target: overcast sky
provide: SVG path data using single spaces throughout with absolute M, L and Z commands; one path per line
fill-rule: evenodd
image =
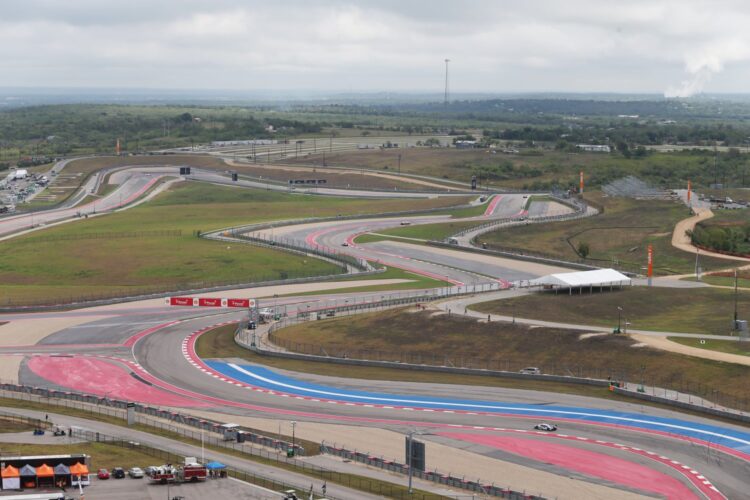
M 0 87 L 93 87 L 191 89 L 442 92 L 446 57 L 450 59 L 450 89 L 455 92 L 525 92 L 529 91 L 694 93 L 699 92 L 747 92 L 750 79 L 750 1 L 638 0 L 414 0 L 332 1 L 174 0 L 3 0 L 0 6 Z

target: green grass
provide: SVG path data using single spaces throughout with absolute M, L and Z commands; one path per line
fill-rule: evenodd
M 345 278 L 339 281 L 375 280 L 386 279 L 404 279 L 409 281 L 400 283 L 380 285 L 365 285 L 352 288 L 348 288 L 342 289 L 342 292 L 350 293 L 361 292 L 390 291 L 399 291 L 446 287 L 454 286 L 453 284 L 445 281 L 438 280 L 406 271 L 393 267 L 389 267 L 385 272 L 378 274 L 361 277 L 353 276 Z M 307 295 L 314 295 L 331 293 L 335 293 L 335 289 L 331 290 L 312 291 L 303 293 L 295 293 L 294 296 Z
M 713 285 L 720 286 L 735 287 L 735 280 L 733 277 L 725 276 L 702 275 L 701 280 L 702 282 Z M 736 281 L 739 288 L 743 288 L 750 289 L 750 278 L 740 278 Z M 695 276 L 690 278 L 683 278 L 686 280 L 691 281 L 695 281 Z
M 386 239 L 382 235 L 406 238 L 412 238 L 424 240 L 441 240 L 450 236 L 462 230 L 479 225 L 482 222 L 473 221 L 471 222 L 463 221 L 428 224 L 418 224 L 407 226 L 401 226 L 380 231 L 369 235 L 377 238 Z M 363 243 L 368 242 L 367 238 L 361 239 L 359 238 L 355 241 Z
M 711 350 L 727 353 L 748 356 L 750 356 L 750 342 L 744 342 L 728 340 L 701 339 L 697 338 L 675 337 L 667 337 L 672 341 L 688 346 L 702 349 Z
M 654 270 L 657 275 L 666 275 L 678 273 L 688 273 L 694 271 L 695 255 L 675 248 L 670 244 L 675 223 L 689 216 L 686 206 L 670 201 L 655 201 L 608 197 L 594 191 L 585 198 L 605 207 L 605 213 L 596 216 L 578 220 L 520 226 L 505 228 L 482 235 L 481 240 L 491 248 L 513 248 L 567 260 L 581 261 L 575 250 L 582 241 L 590 246 L 588 260 L 595 265 L 611 265 L 616 260 L 618 267 L 628 271 L 641 273 L 647 261 L 647 248 L 650 243 L 654 249 Z M 728 260 L 702 257 L 701 262 L 704 270 L 726 268 Z
M 513 298 L 475 304 L 472 308 L 483 313 L 489 313 L 565 323 L 616 327 L 618 323 L 618 306 L 623 308 L 623 317 L 629 322 L 632 329 L 678 332 L 685 333 L 726 335 L 730 333 L 733 313 L 733 292 L 729 290 L 710 288 L 680 289 L 655 287 L 627 287 L 620 291 L 589 294 L 588 293 L 568 295 L 566 291 L 556 295 L 549 293 L 539 293 Z M 740 292 L 739 297 L 739 311 L 750 311 L 750 292 Z
M 276 250 L 238 244 L 229 245 L 197 238 L 194 232 L 250 223 L 308 216 L 326 216 L 437 207 L 455 203 L 452 199 L 422 200 L 358 200 L 286 194 L 269 191 L 233 188 L 194 183 L 183 183 L 160 195 L 151 202 L 126 211 L 69 223 L 6 241 L 0 247 L 0 304 L 91 298 L 118 295 L 125 291 L 132 293 L 224 282 L 255 281 L 288 277 L 330 274 L 339 270 L 336 266 L 319 260 Z M 135 233 L 145 231 L 177 231 L 183 231 L 181 236 L 150 236 L 119 238 L 93 238 L 108 233 Z M 89 239 L 80 240 L 72 239 L 75 235 L 89 235 Z

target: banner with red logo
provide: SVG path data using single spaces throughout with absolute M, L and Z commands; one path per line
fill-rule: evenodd
M 167 299 L 168 305 L 176 306 L 194 306 L 194 299 L 191 297 L 170 297 Z
M 199 298 L 189 297 L 168 297 L 166 300 L 166 304 L 172 306 L 208 307 L 237 308 L 256 308 L 256 299 L 230 298 L 217 298 L 203 297 Z

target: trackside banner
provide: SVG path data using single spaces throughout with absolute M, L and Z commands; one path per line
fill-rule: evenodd
M 256 299 L 229 298 L 189 297 L 169 297 L 165 299 L 166 305 L 175 306 L 202 307 L 242 308 L 256 308 Z

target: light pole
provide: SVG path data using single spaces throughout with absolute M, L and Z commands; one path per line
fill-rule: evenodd
M 413 437 L 417 432 L 416 430 L 412 430 L 407 434 L 408 444 L 407 450 L 408 458 L 408 493 L 411 495 L 413 492 L 412 484 L 413 472 L 412 461 L 413 455 L 413 451 L 412 447 Z
M 295 433 L 296 421 L 292 421 L 291 423 L 292 427 L 292 456 L 296 455 L 295 454 Z
M 618 324 L 617 333 L 620 333 L 621 331 L 621 321 L 623 308 L 619 306 L 617 307 L 618 311 Z

